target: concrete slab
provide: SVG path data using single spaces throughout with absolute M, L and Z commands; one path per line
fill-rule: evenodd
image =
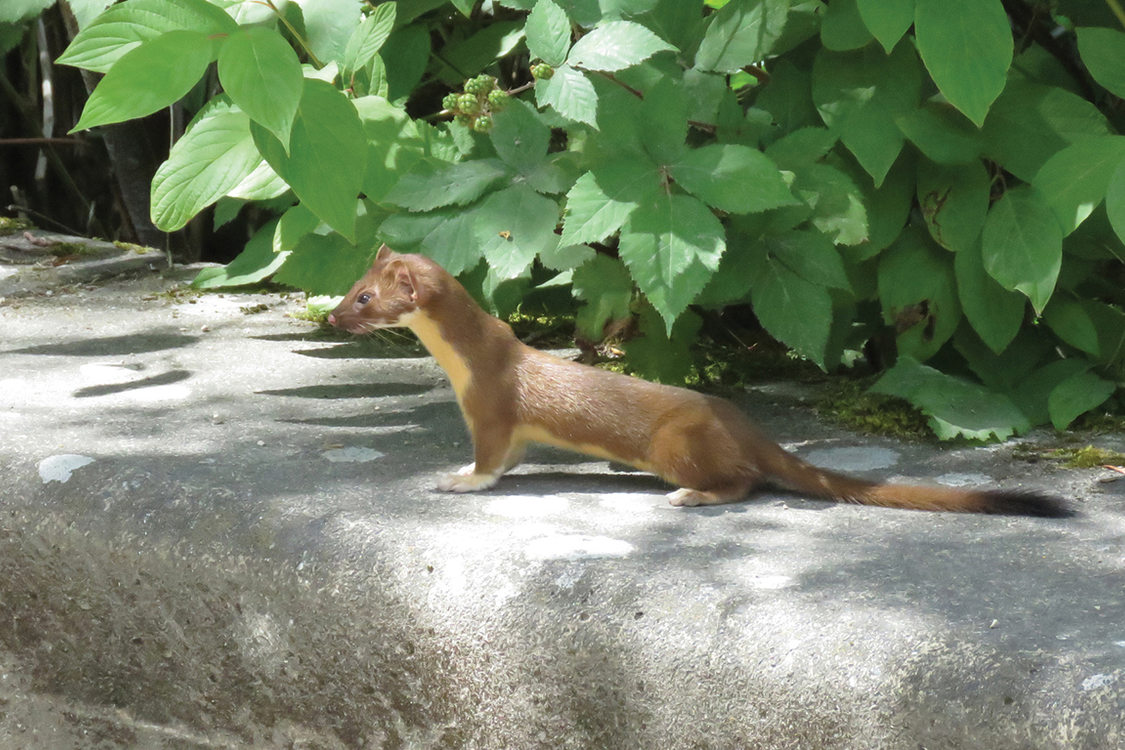
M 0 747 L 605 748 L 1125 748 L 1125 481 L 1101 484 L 1102 475 L 1013 461 L 1010 446 L 936 447 L 854 435 L 816 420 L 794 386 L 753 388 L 741 400 L 773 436 L 809 458 L 873 476 L 1044 488 L 1074 499 L 1080 516 L 1061 520 L 934 514 L 834 505 L 771 493 L 742 504 L 706 509 L 671 508 L 657 479 L 543 448 L 487 494 L 453 496 L 432 492 L 434 478 L 469 461 L 468 441 L 449 388 L 434 365 L 403 342 L 343 339 L 289 316 L 300 304 L 278 295 L 177 293 L 179 271 L 166 278 L 151 274 L 5 299 L 0 310 Z

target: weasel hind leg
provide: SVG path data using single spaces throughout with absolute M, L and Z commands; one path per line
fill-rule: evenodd
M 703 490 L 688 488 L 681 488 L 667 495 L 671 505 L 679 507 L 688 507 L 723 504 L 737 501 L 745 498 L 753 487 L 744 485 L 739 485 L 709 490 Z

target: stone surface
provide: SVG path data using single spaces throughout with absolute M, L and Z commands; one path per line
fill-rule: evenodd
M 934 514 L 839 505 L 768 493 L 741 504 L 701 509 L 671 508 L 659 480 L 544 448 L 491 491 L 465 496 L 435 493 L 435 479 L 469 461 L 469 444 L 450 390 L 434 364 L 403 343 L 344 338 L 288 316 L 301 305 L 279 295 L 172 293 L 179 270 L 7 298 L 0 309 L 0 747 L 604 748 L 1125 748 L 1125 481 L 1102 483 L 1103 474 L 1014 461 L 1009 446 L 941 447 L 853 435 L 816 419 L 793 386 L 754 389 L 739 400 L 771 434 L 806 457 L 873 476 L 1046 489 L 1073 499 L 1081 515 L 1061 520 Z

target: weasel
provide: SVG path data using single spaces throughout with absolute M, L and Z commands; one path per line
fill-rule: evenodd
M 735 405 L 724 399 L 603 370 L 544 353 L 522 343 L 507 324 L 482 310 L 458 281 L 435 262 L 421 255 L 396 253 L 383 244 L 370 270 L 358 281 L 328 317 L 329 324 L 356 334 L 387 327 L 411 328 L 448 376 L 472 439 L 475 463 L 439 480 L 439 490 L 465 492 L 487 489 L 521 460 L 528 442 L 545 443 L 617 462 L 653 473 L 680 488 L 667 495 L 674 506 L 710 505 L 740 500 L 767 483 L 818 498 L 899 508 L 1057 517 L 1071 514 L 1059 499 L 1035 492 L 962 489 L 879 483 L 828 471 L 803 461 L 763 435 Z

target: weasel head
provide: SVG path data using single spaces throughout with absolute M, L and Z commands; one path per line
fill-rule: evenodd
M 373 265 L 361 279 L 356 282 L 344 298 L 328 317 L 329 324 L 353 333 L 364 333 L 377 328 L 399 327 L 408 326 L 410 319 L 426 302 L 429 296 L 428 291 L 413 262 L 418 256 L 398 254 L 383 244 L 379 251 Z

